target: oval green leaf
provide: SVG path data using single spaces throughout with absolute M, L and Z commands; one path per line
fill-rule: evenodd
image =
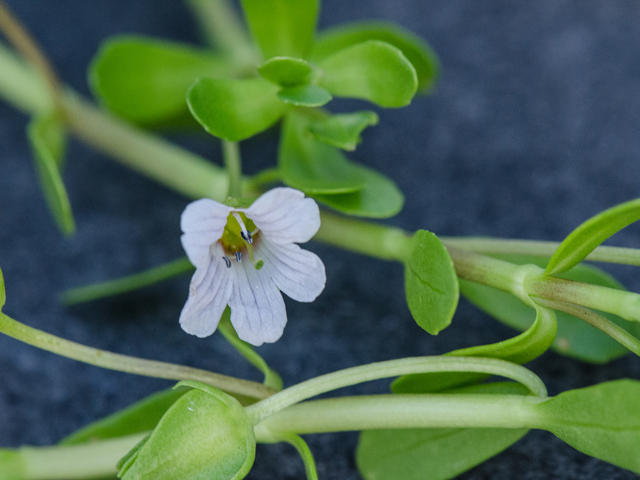
M 323 194 L 312 194 L 311 196 L 320 202 L 344 214 L 361 217 L 372 218 L 388 218 L 400 213 L 404 203 L 404 196 L 393 181 L 385 176 L 371 169 L 351 163 L 359 172 L 364 182 L 364 186 L 360 190 L 348 193 L 331 195 Z
M 640 219 L 640 199 L 636 199 L 615 206 L 606 210 L 584 222 L 569 234 L 556 250 L 546 267 L 545 275 L 554 275 L 567 271 L 580 262 L 604 241 L 622 229 Z
M 258 67 L 258 73 L 264 78 L 274 83 L 283 87 L 290 87 L 308 83 L 313 69 L 307 62 L 299 58 L 283 57 L 273 57 Z
M 453 478 L 503 451 L 526 434 L 529 429 L 492 429 L 437 428 L 429 429 L 372 430 L 361 433 L 356 453 L 356 464 L 365 480 L 445 480 Z M 525 395 L 529 393 L 525 386 L 509 382 L 498 382 L 493 384 L 480 385 L 448 393 L 499 394 Z
M 324 143 L 314 140 L 307 132 L 311 119 L 297 111 L 292 111 L 285 117 L 279 152 L 278 162 L 283 181 L 288 185 L 309 194 L 315 194 L 319 193 L 328 194 L 351 192 L 364 188 L 365 180 L 361 171 L 346 159 L 340 151 Z
M 414 34 L 394 24 L 380 21 L 365 21 L 343 25 L 322 31 L 318 36 L 310 57 L 317 62 L 347 47 L 369 40 L 377 40 L 389 43 L 401 50 L 403 54 L 415 68 L 418 80 L 418 90 L 423 93 L 433 87 L 439 75 L 440 65 L 436 54 L 426 42 Z
M 105 107 L 117 115 L 138 124 L 156 124 L 189 114 L 185 100 L 188 89 L 199 76 L 213 76 L 226 77 L 232 72 L 229 62 L 206 51 L 183 44 L 139 36 L 126 35 L 111 38 L 105 42 L 92 62 L 89 71 L 89 82 L 94 93 Z
M 278 98 L 285 102 L 296 106 L 311 107 L 318 107 L 324 105 L 329 102 L 332 98 L 331 94 L 326 90 L 315 85 L 301 85 L 284 88 L 278 92 Z
M 321 73 L 317 84 L 327 89 L 333 96 L 357 98 L 368 100 L 382 107 L 393 108 L 409 105 L 417 90 L 418 82 L 415 69 L 399 49 L 385 42 L 370 40 L 342 49 L 318 63 Z
M 319 6 L 318 0 L 241 0 L 245 15 L 254 39 L 261 49 L 266 59 L 276 56 L 283 56 L 304 58 L 307 54 L 312 45 Z
M 238 80 L 232 80 L 208 78 L 199 78 L 189 90 L 187 96 L 187 103 L 193 115 L 206 131 L 217 137 L 232 141 L 239 141 L 250 137 L 270 127 L 282 116 L 285 110 L 285 104 L 276 97 L 279 87 L 262 78 Z
M 446 248 L 433 233 L 423 230 L 418 230 L 414 235 L 411 242 L 412 248 L 405 262 L 405 289 L 408 306 L 415 321 L 425 330 L 432 335 L 436 335 L 450 324 L 457 306 L 459 295 L 458 280 L 453 263 Z
M 579 319 L 563 312 L 556 312 L 558 327 L 556 338 L 551 348 L 561 354 L 591 363 L 602 364 L 627 354 L 628 350 L 603 332 Z M 534 310 L 509 293 L 471 282 L 460 280 L 460 288 L 463 295 L 479 308 L 498 320 L 518 330 L 525 330 L 532 324 L 534 316 Z M 624 287 L 608 274 L 597 268 L 585 265 L 577 265 L 571 270 L 560 276 L 572 280 L 624 290 Z M 543 267 L 548 260 L 543 257 L 509 255 L 495 256 L 517 264 L 533 264 Z M 600 312 L 603 316 L 636 336 L 640 336 L 640 327 L 637 322 L 629 322 L 614 315 Z
M 28 126 L 27 135 L 30 142 L 41 187 L 50 211 L 60 231 L 67 236 L 75 233 L 75 224 L 68 196 L 62 179 L 60 170 L 63 162 L 66 144 L 66 134 L 62 123 L 56 113 L 50 113 L 46 115 L 35 117 Z
M 541 419 L 541 426 L 581 452 L 640 474 L 640 456 L 637 449 L 640 444 L 640 409 L 637 402 L 640 397 L 640 382 L 626 379 L 602 383 L 591 387 L 567 391 L 535 406 L 534 410 Z
M 377 114 L 372 111 L 361 111 L 344 114 L 338 114 L 329 116 L 323 119 L 312 122 L 309 128 L 310 133 L 318 140 L 322 141 L 336 147 L 349 151 L 355 150 L 357 145 L 361 142 L 360 134 L 366 127 L 376 125 L 379 119 Z

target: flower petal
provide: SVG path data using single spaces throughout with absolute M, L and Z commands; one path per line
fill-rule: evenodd
M 283 298 L 276 286 L 262 270 L 256 270 L 250 262 L 244 261 L 233 265 L 234 285 L 232 294 L 229 303 L 231 310 L 231 322 L 241 339 L 256 346 L 260 345 L 265 342 L 270 343 L 277 341 L 282 335 L 287 319 Z
M 181 229 L 184 233 L 181 237 L 181 241 L 184 249 L 192 264 L 198 268 L 207 266 L 209 261 L 209 250 L 211 245 L 221 238 L 225 226 L 227 222 L 227 218 L 232 208 L 210 199 L 200 199 L 189 204 L 185 209 L 181 217 Z
M 326 276 L 324 264 L 318 256 L 311 252 L 303 249 L 295 244 L 281 245 L 273 244 L 263 237 L 256 249 L 256 256 L 266 261 L 264 268 L 278 288 L 292 299 L 301 302 L 310 302 L 316 299 L 324 289 L 326 282 Z
M 180 315 L 180 324 L 184 331 L 202 338 L 211 335 L 216 329 L 223 312 L 227 305 L 232 293 L 232 272 L 220 257 L 209 256 L 209 262 L 207 266 L 198 268 L 192 277 L 188 299 Z
M 320 227 L 320 218 L 319 209 L 315 201 L 310 198 L 305 198 L 303 192 L 290 188 L 282 187 L 273 189 L 260 196 L 248 209 L 238 209 L 246 214 L 272 243 L 281 244 L 294 243 L 303 243 L 309 241 Z

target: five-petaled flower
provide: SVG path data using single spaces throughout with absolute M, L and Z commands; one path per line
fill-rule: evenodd
M 231 311 L 231 321 L 240 338 L 256 346 L 266 342 L 274 342 L 281 337 L 287 318 L 281 291 L 293 299 L 302 302 L 311 302 L 323 291 L 326 280 L 324 265 L 318 256 L 300 248 L 297 243 L 308 242 L 320 227 L 319 208 L 313 199 L 304 197 L 302 192 L 289 188 L 275 188 L 262 195 L 249 208 L 234 208 L 210 199 L 197 200 L 187 206 L 181 217 L 182 244 L 196 271 L 191 280 L 189 296 L 180 316 L 180 324 L 185 331 L 199 337 L 209 336 L 215 331 L 225 308 L 229 304 Z

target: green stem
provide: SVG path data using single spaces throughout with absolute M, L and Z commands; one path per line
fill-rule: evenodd
M 523 240 L 495 238 L 477 237 L 458 238 L 452 237 L 438 237 L 442 242 L 449 246 L 486 254 L 505 254 L 528 255 L 547 257 L 551 257 L 560 244 L 560 242 Z M 640 249 L 603 246 L 599 246 L 585 258 L 589 261 L 622 264 L 640 266 Z
M 479 394 L 474 395 L 438 394 L 407 394 L 405 395 L 385 395 L 346 397 L 306 402 L 291 406 L 274 414 L 256 426 L 257 439 L 265 431 L 264 435 L 287 431 L 299 434 L 398 428 L 513 428 L 534 427 L 541 424 L 533 407 L 547 400 L 547 396 L 538 396 Z
M 542 298 L 534 297 L 535 302 L 547 307 L 564 312 L 579 318 L 602 331 L 635 354 L 640 356 L 640 340 L 623 328 L 604 317 L 588 309 L 581 306 L 555 300 L 549 300 Z
M 180 365 L 142 359 L 110 352 L 93 348 L 67 340 L 27 326 L 15 320 L 0 312 L 0 332 L 28 344 L 53 353 L 89 364 L 108 369 L 152 377 L 174 380 L 194 380 L 209 384 L 226 391 L 256 398 L 266 398 L 274 393 L 274 390 L 259 383 Z
M 229 141 L 223 139 L 222 142 L 223 154 L 224 162 L 228 177 L 228 190 L 227 197 L 241 198 L 242 194 L 242 180 L 241 157 L 238 143 Z
M 540 396 L 546 396 L 546 389 L 541 380 L 532 372 L 521 366 L 500 360 L 488 358 L 460 357 L 414 357 L 375 363 L 343 370 L 317 377 L 286 389 L 264 400 L 245 408 L 247 412 L 254 420 L 255 425 L 276 412 L 309 398 L 337 389 L 373 380 L 409 374 L 437 372 L 473 372 L 504 376 L 517 381 L 528 387 L 533 394 Z
M 139 434 L 130 436 L 70 446 L 36 447 L 23 447 L 15 451 L 22 466 L 21 476 L 14 477 L 26 480 L 62 480 L 96 478 L 115 475 L 117 471 L 116 465 L 120 459 L 140 441 L 144 438 L 145 434 Z M 5 467 L 0 464 L 0 468 Z
M 51 93 L 46 84 L 34 71 L 33 68 L 28 65 L 11 51 L 0 43 L 0 94 L 17 109 L 29 113 L 34 113 L 51 110 L 54 104 Z
M 108 281 L 67 290 L 61 296 L 61 301 L 67 305 L 71 305 L 90 301 L 124 293 L 156 283 L 186 273 L 193 272 L 194 268 L 186 256 L 173 261 L 145 271 L 118 279 Z

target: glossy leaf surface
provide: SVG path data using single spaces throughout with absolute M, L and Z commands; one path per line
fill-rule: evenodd
M 250 137 L 270 127 L 282 116 L 285 110 L 285 105 L 277 98 L 278 86 L 262 78 L 239 80 L 228 80 L 209 78 L 200 78 L 190 89 L 187 96 L 188 105 L 193 115 L 206 131 L 217 137 L 232 141 L 239 141 Z
M 361 433 L 356 455 L 356 463 L 360 472 L 365 480 L 444 480 L 451 479 L 503 451 L 527 433 L 529 429 L 494 429 L 434 428 L 428 429 L 373 430 Z M 529 391 L 521 385 L 509 382 L 499 382 L 457 390 L 449 393 L 519 394 L 526 395 Z
M 606 210 L 584 222 L 565 238 L 551 258 L 545 269 L 545 275 L 555 275 L 569 270 L 580 262 L 605 240 L 627 226 L 640 219 L 640 198 L 618 205 Z
M 35 117 L 30 123 L 27 131 L 35 161 L 36 169 L 43 192 L 50 211 L 60 231 L 65 235 L 72 235 L 75 231 L 75 224 L 69 199 L 62 179 L 61 172 L 66 146 L 66 135 L 62 122 L 54 112 L 41 116 Z
M 301 59 L 289 57 L 273 57 L 258 67 L 258 73 L 264 78 L 274 83 L 283 87 L 289 87 L 308 83 L 312 72 L 312 67 L 305 61 Z
M 357 98 L 368 100 L 382 107 L 392 108 L 405 106 L 410 103 L 417 90 L 418 83 L 416 71 L 399 49 L 385 42 L 370 40 L 342 49 L 318 63 L 321 74 L 318 81 L 319 85 L 326 88 L 333 96 Z
M 318 107 L 324 105 L 329 102 L 332 98 L 331 94 L 323 88 L 315 85 L 302 85 L 284 88 L 278 92 L 278 98 L 285 102 L 296 106 L 313 107 Z
M 575 317 L 562 312 L 556 312 L 558 327 L 557 335 L 552 347 L 558 353 L 592 363 L 606 363 L 627 354 L 628 350 L 603 332 Z M 474 304 L 498 320 L 519 330 L 527 329 L 533 321 L 534 311 L 511 294 L 471 282 L 460 280 L 461 292 Z M 596 284 L 612 288 L 625 289 L 607 273 L 592 266 L 579 265 L 560 276 L 572 280 Z M 628 322 L 614 315 L 599 312 L 605 317 L 636 336 L 640 334 L 637 322 Z M 543 267 L 547 260 L 541 257 L 514 256 L 514 255 L 498 257 L 504 260 L 519 264 L 531 263 Z
M 328 144 L 352 152 L 361 141 L 360 133 L 368 126 L 376 125 L 379 119 L 377 114 L 372 111 L 360 111 L 358 112 L 332 115 L 320 120 L 315 121 L 309 126 L 309 131 L 315 138 Z
M 405 262 L 405 289 L 408 306 L 414 319 L 418 325 L 431 334 L 436 335 L 450 324 L 458 303 L 459 293 L 458 282 L 453 263 L 445 247 L 433 233 L 423 230 L 419 230 L 414 235 L 411 243 L 412 249 Z
M 581 389 L 571 390 L 560 394 L 534 407 L 542 419 L 542 428 L 548 430 L 573 447 L 582 452 L 640 474 L 640 456 L 637 449 L 640 444 L 640 408 L 637 401 L 640 396 L 640 382 L 633 380 L 616 380 Z
M 89 80 L 94 93 L 107 108 L 117 115 L 135 123 L 154 124 L 187 114 L 186 96 L 189 88 L 199 76 L 215 76 L 224 77 L 230 75 L 230 67 L 228 62 L 206 51 L 184 44 L 145 37 L 127 35 L 111 38 L 102 45 L 89 70 Z
M 304 58 L 307 54 L 312 45 L 319 6 L 318 0 L 241 0 L 245 15 L 254 39 L 261 49 L 266 59 L 276 56 L 283 56 Z
M 409 60 L 415 69 L 418 79 L 418 91 L 425 91 L 433 87 L 437 79 L 440 67 L 436 54 L 426 42 L 419 37 L 395 24 L 381 21 L 364 21 L 342 25 L 322 31 L 317 38 L 311 56 L 313 60 L 319 61 L 347 47 L 369 40 L 377 40 L 389 43 L 402 51 L 403 55 Z

